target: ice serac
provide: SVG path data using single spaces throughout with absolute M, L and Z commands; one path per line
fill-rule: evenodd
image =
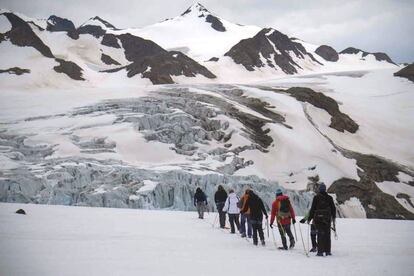
M 334 62 L 338 61 L 339 57 L 338 52 L 337 54 L 336 50 L 329 46 L 325 45 L 320 45 L 314 52 L 323 58 L 327 61 L 331 61 Z
M 378 52 L 372 53 L 368 52 L 352 47 L 348 47 L 340 52 L 340 54 L 354 54 L 352 55 L 358 54 L 362 54 L 362 58 L 366 57 L 366 56 L 370 55 L 374 56 L 377 61 L 385 61 L 387 62 L 395 65 L 395 64 L 392 60 L 387 54 L 382 52 Z
M 408 65 L 402 69 L 395 73 L 394 72 L 394 76 L 406 78 L 411 81 L 414 82 L 414 64 L 410 64 Z
M 265 28 L 258 33 L 254 37 L 242 40 L 231 48 L 225 55 L 230 57 L 238 64 L 242 64 L 248 71 L 254 71 L 259 68 L 265 67 L 269 67 L 275 70 L 280 70 L 287 74 L 294 74 L 303 69 L 301 66 L 301 61 L 308 61 L 312 63 L 316 66 L 320 64 L 301 44 L 293 41 L 286 35 L 276 30 L 268 28 Z

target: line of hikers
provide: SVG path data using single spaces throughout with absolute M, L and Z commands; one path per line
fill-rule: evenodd
M 220 227 L 225 229 L 226 221 L 226 213 L 228 214 L 230 226 L 230 233 L 235 234 L 236 227 L 242 238 L 253 238 L 253 244 L 258 246 L 258 236 L 262 245 L 265 246 L 265 240 L 262 223 L 264 217 L 268 222 L 268 215 L 262 199 L 251 189 L 246 189 L 243 195 L 239 198 L 235 193 L 233 189 L 229 189 L 229 193 L 226 192 L 222 185 L 219 185 L 217 191 L 215 192 L 214 199 L 218 213 Z M 313 199 L 311 207 L 309 211 L 300 222 L 303 223 L 311 223 L 311 230 L 310 234 L 312 243 L 312 248 L 309 252 L 317 252 L 317 256 L 331 255 L 331 221 L 335 226 L 336 210 L 332 197 L 326 193 L 326 185 L 322 184 L 319 187 L 319 191 Z M 277 189 L 275 199 L 272 204 L 270 220 L 270 227 L 273 228 L 273 224 L 276 223 L 282 240 L 283 247 L 278 248 L 282 250 L 286 250 L 294 248 L 295 244 L 295 239 L 291 230 L 291 224 L 296 224 L 295 213 L 288 196 L 283 194 L 282 189 Z M 200 220 L 204 218 L 204 211 L 207 205 L 207 198 L 201 188 L 197 188 L 194 197 L 194 204 L 197 208 Z M 288 247 L 286 235 L 289 239 L 289 247 Z

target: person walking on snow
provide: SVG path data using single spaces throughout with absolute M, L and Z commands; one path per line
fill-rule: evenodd
M 258 234 L 262 244 L 264 247 L 265 243 L 263 230 L 262 226 L 263 216 L 264 214 L 267 221 L 268 216 L 263 202 L 260 197 L 255 194 L 251 189 L 248 193 L 248 198 L 242 210 L 242 213 L 246 213 L 250 208 L 250 214 L 251 222 L 253 230 L 253 244 L 258 246 Z
M 252 227 L 250 219 L 250 209 L 248 208 L 246 212 L 240 214 L 240 230 L 241 236 L 242 238 L 246 237 L 246 223 L 247 225 L 247 234 L 248 238 L 251 238 L 252 236 Z M 248 196 L 250 189 L 246 189 L 245 192 L 239 201 L 239 206 L 240 210 L 243 210 L 244 205 L 245 205 L 249 195 Z
M 219 216 L 219 220 L 220 226 L 221 228 L 225 228 L 226 219 L 226 215 L 224 211 L 223 213 L 223 208 L 226 200 L 227 198 L 227 193 L 224 189 L 222 185 L 219 185 L 214 197 L 216 206 Z
M 270 222 L 270 227 L 273 228 L 273 224 L 276 219 L 283 246 L 283 247 L 278 248 L 286 250 L 288 249 L 287 245 L 286 234 L 288 235 L 290 242 L 289 249 L 293 248 L 295 244 L 295 240 L 293 235 L 291 231 L 291 221 L 294 225 L 296 223 L 294 210 L 293 209 L 288 196 L 283 194 L 281 189 L 277 189 L 276 194 L 276 198 L 272 205 L 271 217 Z
M 323 252 L 327 256 L 331 255 L 331 224 L 332 220 L 335 224 L 336 213 L 336 209 L 333 200 L 331 196 L 327 194 L 325 184 L 322 183 L 319 187 L 319 192 L 313 199 L 311 207 L 307 221 L 308 223 L 312 220 L 312 218 L 317 230 L 317 256 L 323 256 Z
M 310 235 L 311 239 L 312 247 L 310 250 L 310 252 L 317 252 L 317 230 L 313 222 L 313 220 L 310 225 L 311 229 L 310 230 Z M 304 218 L 300 220 L 300 223 L 303 224 L 307 221 L 309 216 L 309 212 L 307 212 L 304 217 Z
M 194 206 L 196 206 L 198 212 L 199 218 L 199 219 L 203 219 L 204 217 L 204 212 L 205 208 L 207 205 L 207 198 L 204 192 L 198 187 L 194 196 Z
M 228 213 L 230 225 L 231 227 L 231 233 L 234 234 L 235 232 L 235 228 L 234 224 L 236 224 L 238 232 L 240 228 L 239 219 L 239 215 L 240 211 L 237 205 L 239 201 L 239 197 L 235 194 L 233 189 L 229 189 L 229 194 L 225 202 L 225 204 L 223 208 L 223 211 Z

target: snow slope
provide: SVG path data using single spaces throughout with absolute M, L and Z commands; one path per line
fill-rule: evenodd
M 72 275 L 165 275 L 201 275 L 271 275 L 275 273 L 290 275 L 389 275 L 412 275 L 414 268 L 412 260 L 414 256 L 414 248 L 411 242 L 414 222 L 410 221 L 339 219 L 337 225 L 339 240 L 332 239 L 332 257 L 317 257 L 313 254 L 308 258 L 304 255 L 300 237 L 299 225 L 296 225 L 299 240 L 294 250 L 284 252 L 276 250 L 271 238 L 265 237 L 267 243 L 265 247 L 256 247 L 237 235 L 233 235 L 212 226 L 216 213 L 207 214 L 204 221 L 199 220 L 194 212 L 151 211 L 102 208 L 91 208 L 0 203 L 0 275 Z M 13 213 L 19 208 L 23 208 L 28 215 L 20 215 Z M 305 243 L 307 229 L 306 225 L 301 225 Z M 275 232 L 276 241 L 280 246 L 280 236 Z

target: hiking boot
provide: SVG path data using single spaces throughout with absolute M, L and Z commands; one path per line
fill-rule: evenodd
M 326 252 L 326 256 L 331 256 L 333 255 L 329 252 Z
M 261 245 L 264 246 L 265 246 L 265 240 L 261 240 Z
M 243 232 L 241 235 L 242 238 L 245 238 L 246 236 L 245 232 L 244 234 Z
M 278 247 L 279 250 L 287 250 L 287 248 L 283 247 Z
M 290 244 L 289 249 L 293 249 L 295 245 L 295 242 L 292 240 L 291 242 L 290 240 Z
M 311 248 L 310 252 L 317 252 L 317 248 L 316 247 L 312 247 L 314 248 Z
M 322 252 L 319 252 L 315 255 L 318 256 L 324 256 Z
M 257 246 L 259 244 L 257 243 L 259 242 L 255 241 L 254 240 L 253 245 Z

